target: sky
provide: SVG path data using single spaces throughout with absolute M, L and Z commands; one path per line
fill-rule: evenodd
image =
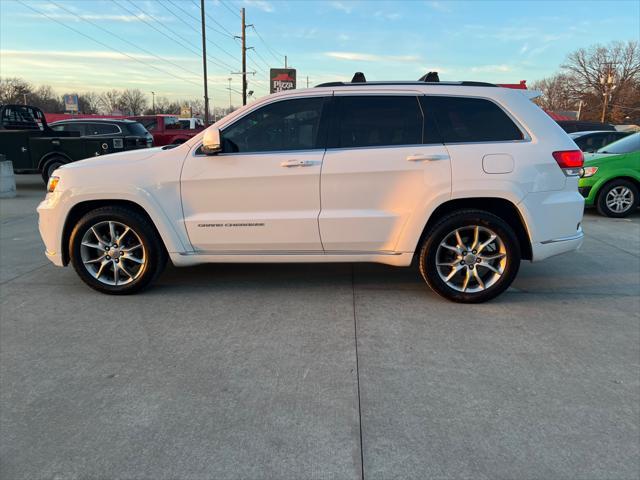
M 240 34 L 240 8 L 246 9 L 247 37 L 248 54 L 249 88 L 257 98 L 268 93 L 268 68 L 283 67 L 285 54 L 290 67 L 296 68 L 299 88 L 328 81 L 350 80 L 356 70 L 364 72 L 368 80 L 415 80 L 428 71 L 438 71 L 442 80 L 473 80 L 506 83 L 537 80 L 555 74 L 569 52 L 596 44 L 640 39 L 640 0 L 574 1 L 456 1 L 264 0 L 205 0 L 209 86 L 209 95 L 216 106 L 228 106 L 230 84 L 233 105 L 240 103 L 241 44 L 233 37 Z M 0 77 L 21 77 L 35 84 L 49 84 L 60 94 L 91 90 L 99 92 L 111 89 L 136 88 L 172 99 L 203 97 L 200 13 L 200 0 L 0 0 Z

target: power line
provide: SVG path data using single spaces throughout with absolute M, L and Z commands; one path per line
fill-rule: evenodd
M 239 19 L 242 17 L 222 0 L 218 0 L 221 5 L 222 5 L 229 11 Z
M 108 30 L 96 23 L 88 19 L 84 18 L 80 16 L 74 12 L 60 5 L 53 1 L 50 1 L 50 3 L 74 16 L 79 19 L 84 21 L 120 40 L 156 58 L 182 70 L 198 77 L 199 73 L 194 72 L 183 67 L 176 63 L 169 60 L 165 59 L 122 37 Z
M 278 63 L 281 61 L 284 56 L 273 49 L 269 46 L 257 30 L 254 24 L 252 27 L 254 31 L 258 37 L 265 46 L 270 53 L 271 53 Z
M 226 34 L 234 38 L 234 34 L 228 30 L 220 23 L 211 16 L 205 11 L 205 14 L 207 18 L 216 24 L 226 32 Z M 195 8 L 199 8 L 197 4 L 196 5 L 195 0 L 192 0 L 192 2 L 197 7 Z
M 254 52 L 262 62 L 266 65 L 267 69 L 269 69 L 271 68 L 267 61 L 262 56 L 254 47 Z
M 142 13 L 148 16 L 164 27 L 167 30 L 172 33 L 175 37 L 170 36 L 156 27 L 151 23 L 141 18 L 136 14 L 122 5 L 118 4 L 116 0 L 111 0 L 118 6 L 133 15 L 138 16 L 139 19 L 167 38 L 172 41 L 177 41 L 176 37 L 177 37 L 183 41 L 178 41 L 180 45 L 194 53 L 198 56 L 202 56 L 202 49 L 196 46 L 194 47 L 190 46 L 192 42 L 171 29 L 158 20 L 153 15 L 143 12 Z M 213 63 L 222 68 L 232 70 L 234 67 L 208 54 L 207 53 L 207 58 Z M 132 0 L 125 0 L 134 6 Z
M 101 45 L 106 48 L 122 55 L 146 66 L 154 69 L 179 80 L 187 82 L 200 87 L 200 83 L 195 82 L 186 78 L 178 76 L 170 72 L 164 70 L 150 63 L 145 62 L 133 56 L 121 51 L 74 28 L 45 13 L 38 10 L 23 2 L 23 0 L 15 0 L 19 3 L 33 11 L 59 24 L 92 41 Z
M 187 22 L 179 16 L 175 14 L 175 12 L 168 8 L 164 3 L 159 1 L 158 3 L 161 5 L 176 18 L 193 30 L 194 27 Z M 216 43 L 209 39 L 207 39 L 207 43 L 211 44 L 219 50 L 226 54 L 235 60 L 236 57 L 224 49 Z M 199 22 L 201 20 L 183 11 L 192 18 Z M 168 0 L 172 5 L 178 7 L 170 0 Z

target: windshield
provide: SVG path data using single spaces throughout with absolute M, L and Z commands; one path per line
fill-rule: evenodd
M 640 132 L 639 132 L 621 139 L 603 147 L 597 150 L 597 153 L 614 154 L 624 154 L 633 152 L 640 151 Z

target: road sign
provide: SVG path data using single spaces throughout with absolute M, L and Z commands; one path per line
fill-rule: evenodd
M 78 95 L 76 94 L 65 94 L 64 97 L 65 111 L 74 112 L 78 112 Z
M 270 93 L 273 93 L 296 88 L 296 69 L 274 69 L 273 67 L 270 71 Z

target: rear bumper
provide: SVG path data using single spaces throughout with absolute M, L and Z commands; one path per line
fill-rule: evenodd
M 545 259 L 552 256 L 573 251 L 580 248 L 584 239 L 584 234 L 581 227 L 577 233 L 569 237 L 558 238 L 549 240 L 532 245 L 533 257 L 533 261 L 537 261 Z
M 584 199 L 577 189 L 576 181 L 571 189 L 547 192 L 537 192 L 528 194 L 518 206 L 526 223 L 529 233 L 532 249 L 532 261 L 542 260 L 551 256 L 575 250 L 581 246 L 584 236 L 581 226 L 584 208 Z

